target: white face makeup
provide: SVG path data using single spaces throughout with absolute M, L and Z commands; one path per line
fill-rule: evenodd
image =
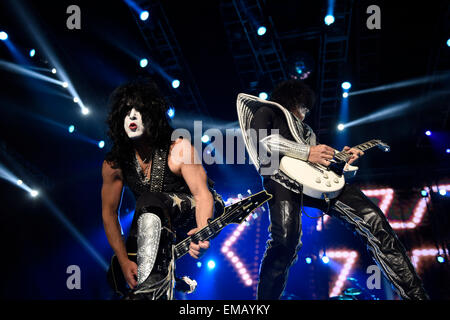
M 299 107 L 293 112 L 292 113 L 301 121 L 303 121 L 308 113 L 310 112 L 308 108 L 304 107 Z
M 142 117 L 139 111 L 138 111 L 134 108 L 132 108 L 125 117 L 124 122 L 124 127 L 125 131 L 130 139 L 136 139 L 142 136 L 144 132 L 144 126 L 142 121 Z

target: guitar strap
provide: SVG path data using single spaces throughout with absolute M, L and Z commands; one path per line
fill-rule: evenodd
M 164 183 L 166 163 L 168 158 L 169 145 L 162 148 L 156 149 L 153 155 L 152 164 L 150 183 L 150 191 L 155 192 L 162 192 L 164 188 Z

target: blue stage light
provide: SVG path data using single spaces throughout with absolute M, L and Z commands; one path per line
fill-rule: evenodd
M 105 145 L 105 142 L 102 140 L 98 142 L 98 146 L 101 150 Z
M 445 258 L 444 257 L 439 255 L 440 256 L 436 256 L 438 257 L 436 258 L 439 263 L 444 263 L 445 262 Z
M 2 31 L 0 33 L 0 40 L 4 41 L 8 39 L 8 34 L 6 32 Z
M 175 113 L 175 109 L 172 107 L 168 109 L 167 113 L 168 117 L 172 119 L 174 117 Z
M 348 94 L 349 96 L 348 92 L 345 92 L 342 94 L 343 98 L 348 98 Z
M 266 28 L 267 27 L 261 26 L 257 29 L 257 33 L 260 37 L 261 36 L 265 34 L 267 30 Z
M 441 189 L 440 188 L 439 193 L 441 196 L 444 196 L 448 193 L 447 192 L 445 189 Z
M 201 139 L 202 142 L 205 143 L 209 142 L 210 141 L 210 137 L 207 135 L 203 135 Z
M 450 47 L 450 39 L 448 39 L 447 42 L 447 46 Z
M 421 190 L 421 196 L 423 197 L 427 197 L 428 196 L 428 192 L 425 190 Z
M 259 98 L 266 100 L 268 99 L 268 94 L 266 92 L 262 92 L 260 93 L 259 94 Z
M 351 87 L 351 83 L 346 81 L 347 82 L 343 82 L 341 85 L 342 89 L 347 90 L 349 90 Z
M 202 262 L 198 261 L 196 265 L 197 265 L 198 269 L 199 268 L 202 266 Z
M 171 84 L 172 84 L 173 89 L 174 88 L 178 88 L 180 85 L 180 81 L 178 79 L 174 79 Z
M 450 148 L 447 148 L 446 151 L 446 153 L 450 153 Z
M 326 264 L 330 263 L 329 262 L 329 259 L 325 254 L 322 258 L 322 262 Z
M 337 128 L 339 131 L 343 131 L 345 129 L 345 125 L 341 123 L 342 124 L 338 124 Z
M 335 19 L 334 16 L 329 14 L 330 15 L 326 15 L 324 19 L 325 24 L 328 25 L 332 25 L 330 24 L 334 23 Z
M 148 64 L 148 59 L 144 58 L 143 57 L 140 61 L 140 67 L 145 68 Z
M 36 50 L 35 49 L 31 49 L 29 52 L 29 56 L 32 57 L 34 57 L 36 53 Z
M 214 269 L 216 265 L 215 261 L 213 260 L 209 260 L 207 264 L 208 268 L 210 269 Z
M 69 133 L 73 133 L 75 130 L 75 126 L 74 125 L 70 125 L 68 128 Z
M 306 257 L 308 258 L 305 258 L 305 262 L 308 264 L 311 264 L 312 260 L 310 257 Z
M 140 15 L 140 19 L 143 21 L 147 20 L 149 17 L 149 12 L 145 10 L 141 12 Z
M 424 133 L 428 136 L 431 136 L 432 132 L 429 130 L 428 130 Z

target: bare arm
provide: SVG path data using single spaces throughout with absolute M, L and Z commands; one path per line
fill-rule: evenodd
M 137 275 L 137 265 L 135 269 L 135 263 L 129 260 L 127 254 L 125 244 L 122 238 L 121 229 L 118 217 L 118 210 L 123 188 L 123 177 L 120 169 L 113 169 L 110 164 L 104 161 L 102 168 L 103 183 L 101 192 L 102 202 L 102 218 L 106 236 L 110 245 L 114 251 L 122 268 L 123 273 L 129 285 L 133 287 L 136 285 L 134 277 L 134 272 L 135 270 Z
M 172 152 L 177 154 L 172 159 L 177 159 L 181 175 L 187 184 L 194 198 L 196 206 L 195 211 L 197 227 L 189 232 L 188 235 L 191 235 L 208 224 L 208 219 L 213 217 L 213 208 L 214 204 L 213 197 L 207 186 L 207 175 L 199 159 L 195 149 L 186 139 L 179 139 L 175 144 Z M 197 259 L 209 246 L 209 241 L 202 241 L 197 244 L 191 243 L 190 255 Z

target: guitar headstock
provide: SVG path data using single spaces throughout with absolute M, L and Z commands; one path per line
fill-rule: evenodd
M 385 152 L 389 152 L 390 151 L 390 147 L 389 145 L 385 143 L 380 140 L 377 140 L 378 143 L 377 146 L 378 147 Z
M 227 224 L 234 223 L 239 224 L 255 210 L 273 197 L 272 196 L 264 190 L 259 192 L 237 202 L 231 205 L 226 207 L 224 212 L 221 217 L 223 222 Z

